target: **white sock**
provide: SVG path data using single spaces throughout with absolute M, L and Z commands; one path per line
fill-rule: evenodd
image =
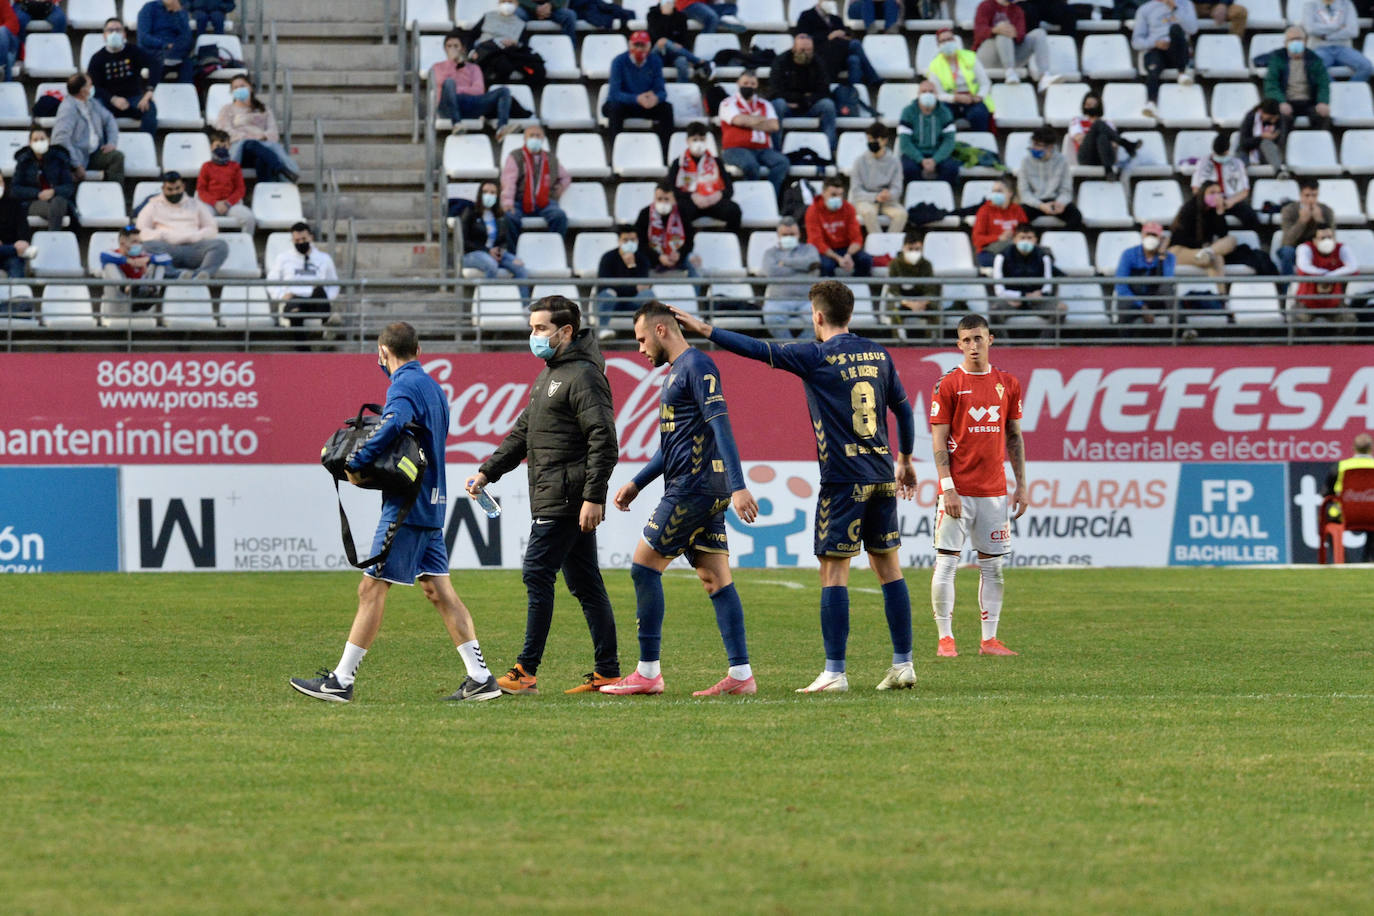
M 952 614 L 955 598 L 955 577 L 959 557 L 945 554 L 936 554 L 931 588 L 933 612 L 940 638 L 952 637 Z
M 456 647 L 464 663 L 468 676 L 479 682 L 484 682 L 492 676 L 488 668 L 477 640 L 471 640 Z
M 742 681 L 747 680 L 752 676 L 752 672 L 751 665 L 747 663 L 742 665 L 730 666 L 727 673 L 729 677 Z
M 978 593 L 983 640 L 995 639 L 1003 601 L 1004 583 L 1002 567 L 1003 556 L 988 558 L 979 558 L 980 576 Z
M 334 671 L 335 677 L 342 686 L 346 687 L 354 683 L 358 666 L 368 650 L 355 645 L 350 642 L 346 642 L 341 658 Z
M 643 677 L 651 679 L 659 676 L 661 670 L 660 661 L 644 661 L 640 660 L 637 665 L 637 671 Z

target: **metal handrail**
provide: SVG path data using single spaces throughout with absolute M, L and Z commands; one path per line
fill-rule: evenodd
M 391 41 L 391 28 L 392 24 L 391 13 L 392 0 L 385 0 L 384 5 L 383 32 L 383 44 L 389 44 Z M 400 0 L 403 7 L 405 0 Z
M 415 59 L 416 72 L 412 72 L 406 67 L 411 83 L 412 105 L 412 143 L 418 142 L 419 138 L 420 123 L 425 113 L 428 84 L 423 80 L 418 72 L 419 44 L 418 22 L 415 27 L 414 55 Z
M 278 80 L 278 47 L 276 23 L 275 19 L 269 23 L 270 82 L 272 89 L 272 107 L 276 110 L 276 91 Z
M 253 71 L 255 82 L 261 84 L 262 72 L 263 45 L 264 33 L 264 16 L 265 0 L 257 0 L 254 39 L 255 46 Z
M 313 138 L 315 163 L 314 204 L 314 211 L 317 222 L 321 217 L 323 188 L 326 179 L 324 160 L 324 134 L 322 121 L 317 116 L 314 120 L 314 134 Z
M 356 277 L 358 245 L 358 239 L 354 217 L 349 217 L 346 224 L 347 228 L 347 240 L 345 256 L 346 271 L 345 276 L 352 278 Z
M 328 190 L 328 241 L 332 248 L 336 242 L 338 233 L 337 228 L 340 205 L 340 190 L 335 168 L 329 168 L 327 172 Z M 349 217 L 349 224 L 352 224 L 352 217 Z
M 285 149 L 289 152 L 292 147 L 293 103 L 294 88 L 290 69 L 283 69 L 283 76 L 284 85 L 283 92 L 283 109 L 284 107 L 282 134 Z
M 423 167 L 423 191 L 425 203 L 425 243 L 431 242 L 433 236 L 437 195 L 436 184 L 436 143 L 433 128 L 426 130 Z

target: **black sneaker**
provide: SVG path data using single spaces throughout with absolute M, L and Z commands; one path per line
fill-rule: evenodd
M 493 699 L 502 695 L 502 691 L 497 684 L 495 676 L 491 674 L 485 682 L 478 682 L 470 676 L 466 677 L 456 692 L 444 699 L 451 701 L 484 701 Z
M 317 673 L 317 677 L 312 679 L 298 678 L 291 678 L 289 682 L 292 687 L 301 693 L 314 698 L 331 702 L 345 703 L 350 702 L 353 689 L 352 685 L 342 687 L 332 671 L 325 669 L 320 669 Z

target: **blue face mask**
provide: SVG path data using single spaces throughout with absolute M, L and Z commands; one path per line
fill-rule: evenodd
M 1024 255 L 1028 255 L 1035 249 L 1035 242 L 1030 240 L 1018 240 L 1015 244 L 1017 250 Z
M 134 244 L 129 247 L 128 255 L 132 257 L 140 257 L 143 253 L 143 246 L 140 244 Z
M 546 360 L 554 356 L 556 352 L 556 348 L 552 343 L 552 338 L 547 338 L 538 336 L 532 334 L 529 339 L 529 344 L 531 352 L 538 357 Z
M 1290 55 L 1297 56 L 1303 53 L 1305 46 L 1304 40 L 1292 40 L 1287 43 L 1287 49 Z
M 1031 157 L 1037 160 L 1042 160 L 1046 154 L 1046 150 L 1035 148 L 1028 150 Z
M 391 372 L 386 363 L 385 357 L 379 353 L 378 358 L 378 365 L 382 372 L 389 378 L 391 377 Z
M 1007 202 L 1007 194 L 999 192 L 995 192 L 990 195 L 989 200 L 995 207 L 1002 208 L 1006 206 Z
M 246 87 L 236 87 L 231 92 L 231 98 L 236 101 L 241 102 L 247 102 L 251 95 L 250 90 Z

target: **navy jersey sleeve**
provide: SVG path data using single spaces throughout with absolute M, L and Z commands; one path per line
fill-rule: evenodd
M 764 341 L 739 333 L 714 327 L 709 339 L 728 351 L 766 363 L 771 367 L 788 371 L 799 376 L 804 376 L 825 359 L 818 344 L 813 342 L 781 344 L 769 341 Z
M 915 436 L 915 420 L 911 405 L 895 367 L 890 359 L 887 363 L 888 371 L 888 407 L 893 412 L 896 422 L 899 453 L 909 455 L 913 453 Z
M 732 492 L 743 489 L 745 484 L 737 446 L 734 440 L 722 387 L 714 362 L 703 354 L 703 358 L 695 362 L 690 370 L 689 381 L 703 421 L 710 426 L 714 435 L 718 452 L 724 464 L 728 482 Z

